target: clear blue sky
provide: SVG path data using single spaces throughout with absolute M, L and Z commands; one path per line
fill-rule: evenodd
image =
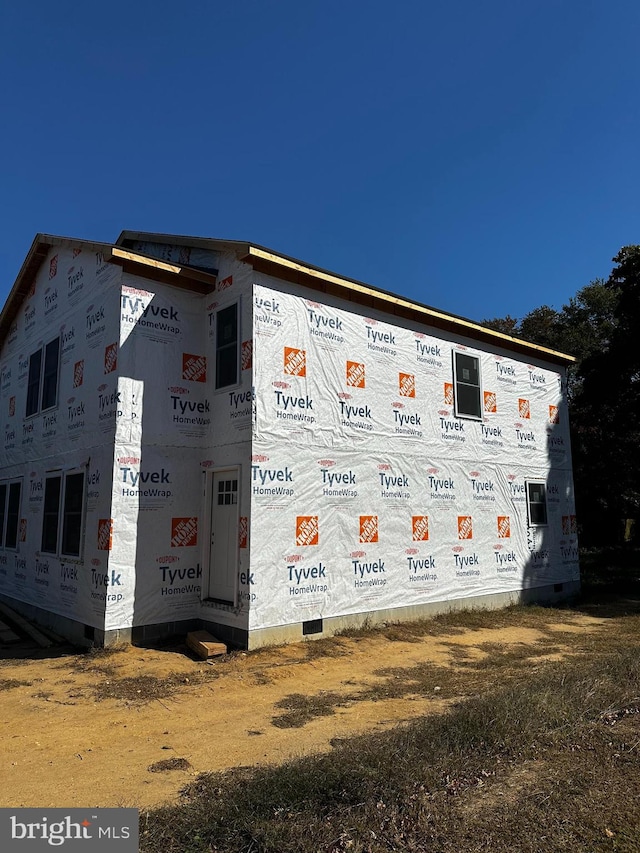
M 247 240 L 475 320 L 508 314 L 519 317 L 545 302 L 559 308 L 579 288 L 611 270 L 611 257 L 625 244 L 640 242 L 640 4 L 635 0 L 460 0 L 452 2 L 355 0 L 235 0 L 59 2 L 0 2 L 0 64 L 2 85 L 0 298 L 3 302 L 37 231 L 111 242 L 123 228 Z

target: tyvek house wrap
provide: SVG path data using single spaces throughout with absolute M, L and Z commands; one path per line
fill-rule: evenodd
M 102 255 L 79 245 L 50 249 L 4 342 L 1 360 L 0 410 L 2 414 L 3 438 L 1 461 L 4 479 L 17 478 L 21 485 L 19 543 L 14 552 L 6 548 L 0 555 L 0 591 L 16 599 L 96 627 L 104 624 L 108 559 L 112 448 L 117 412 L 118 307 L 121 270 L 104 262 Z M 75 470 L 85 471 L 84 537 L 82 558 L 76 559 L 41 552 L 43 503 L 46 475 Z M 59 335 L 60 349 L 58 398 L 56 407 L 26 417 L 27 384 L 30 355 Z
M 252 329 L 249 268 L 222 254 L 209 262 L 219 270 L 216 291 L 205 296 L 129 275 L 123 277 L 121 309 L 120 370 L 120 394 L 124 416 L 118 421 L 113 466 L 111 577 L 119 581 L 106 615 L 106 629 L 194 619 L 203 615 L 201 600 L 208 596 L 208 471 L 229 466 L 249 470 L 251 427 L 252 368 L 250 339 L 242 342 L 241 382 L 232 390 L 215 391 L 215 311 L 239 301 L 242 329 Z M 248 621 L 248 595 L 241 592 L 234 606 L 216 608 L 216 622 L 246 628 Z M 237 576 L 249 576 L 246 539 L 238 550 Z M 238 513 L 246 520 L 249 513 L 249 490 L 241 489 Z M 152 254 L 154 247 L 144 246 L 145 253 Z
M 506 351 L 485 352 L 463 338 L 448 338 L 430 329 L 413 330 L 389 323 L 383 315 L 363 316 L 349 302 L 308 300 L 301 289 L 261 277 L 272 287 L 254 284 L 255 425 L 251 469 L 251 563 L 253 580 L 250 628 L 264 628 L 294 622 L 509 591 L 579 579 L 568 426 L 563 395 L 563 374 L 553 366 L 522 362 Z M 452 353 L 458 348 L 482 359 L 483 420 L 461 419 L 454 415 Z M 548 524 L 541 528 L 528 525 L 525 481 L 540 480 L 547 486 Z

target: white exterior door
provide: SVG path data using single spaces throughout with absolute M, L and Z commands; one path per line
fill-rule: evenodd
M 212 480 L 211 520 L 208 597 L 230 604 L 236 604 L 236 586 L 238 551 L 238 526 L 239 522 L 238 511 L 238 470 L 213 472 Z

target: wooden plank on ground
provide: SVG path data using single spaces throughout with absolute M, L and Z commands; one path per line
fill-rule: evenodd
M 227 654 L 227 645 L 219 641 L 207 631 L 195 631 L 187 634 L 186 642 L 188 647 L 193 651 L 201 658 L 205 660 L 210 657 Z

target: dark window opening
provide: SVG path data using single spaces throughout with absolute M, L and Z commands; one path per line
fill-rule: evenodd
M 238 369 L 239 365 L 238 348 L 238 306 L 235 304 L 219 311 L 216 316 L 216 389 L 238 384 Z
M 46 553 L 56 554 L 58 545 L 58 535 L 61 485 L 61 476 L 46 478 L 44 500 L 41 550 Z
M 62 554 L 79 557 L 81 548 L 83 507 L 84 499 L 84 472 L 65 475 L 64 501 L 62 533 Z
M 57 404 L 60 344 L 59 336 L 43 347 L 30 355 L 29 362 L 29 369 L 27 383 L 26 417 L 28 417 L 53 407 Z
M 9 492 L 6 517 L 5 547 L 13 549 L 17 548 L 21 485 L 18 481 L 9 484 Z
M 547 524 L 546 486 L 541 483 L 527 483 L 527 501 L 529 517 L 529 521 L 532 526 L 542 526 Z
M 482 415 L 480 368 L 480 358 L 462 352 L 454 351 L 454 381 L 455 387 L 454 394 L 455 412 L 457 416 L 481 419 Z

